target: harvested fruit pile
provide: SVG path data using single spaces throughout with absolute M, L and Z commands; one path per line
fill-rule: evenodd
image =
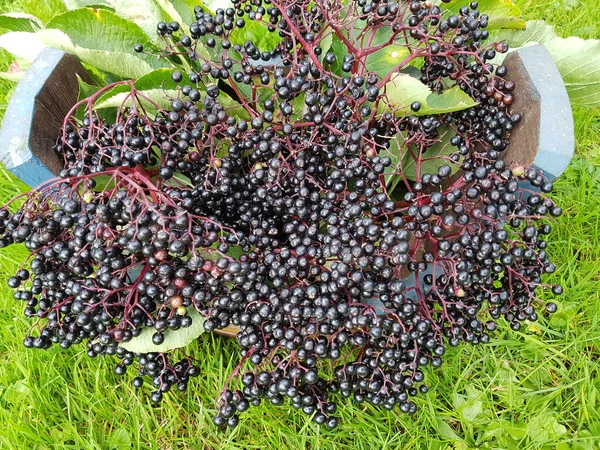
M 157 29 L 167 42 L 159 57 L 184 60 L 190 71 L 173 71 L 165 83 L 175 87 L 167 110 L 126 80 L 106 87 L 74 106 L 64 123 L 56 148 L 66 162 L 60 176 L 28 194 L 16 212 L 9 205 L 0 210 L 0 247 L 23 242 L 32 253 L 27 265 L 8 281 L 34 324 L 24 343 L 29 347 L 88 345 L 88 356 L 117 355 L 119 373 L 136 364 L 136 388 L 148 377 L 155 388 L 151 399 L 158 403 L 170 388 L 186 389 L 202 367 L 177 349 L 202 333 L 239 325 L 240 362 L 221 392 L 214 424 L 236 426 L 239 413 L 266 400 L 278 405 L 288 400 L 318 423 L 335 428 L 337 404 L 347 398 L 413 414 L 412 396 L 427 392 L 424 367 L 440 367 L 447 345 L 486 343 L 502 317 L 517 331 L 524 321 L 535 321 L 541 308 L 554 312 L 554 303 L 543 304 L 536 295 L 539 288 L 563 289 L 544 285 L 542 276 L 555 270 L 545 251 L 550 227 L 544 217 L 561 215 L 560 208 L 544 195 L 553 189 L 540 173 L 502 160 L 512 130 L 522 117 L 512 110 L 514 83 L 507 80 L 507 68 L 490 62 L 508 49 L 505 43 L 486 43 L 488 18 L 474 1 L 452 16 L 428 1 L 237 1 L 233 7 L 212 14 L 196 8 L 196 19 L 184 34 L 178 23 L 159 23 Z M 255 42 L 234 43 L 241 30 L 251 25 L 269 27 L 277 43 L 269 49 Z M 94 108 L 106 92 L 122 90 L 122 103 L 113 118 L 107 118 Z M 153 52 L 137 44 L 138 53 Z

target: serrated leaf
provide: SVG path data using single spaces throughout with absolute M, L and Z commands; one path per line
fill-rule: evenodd
M 158 22 L 163 21 L 168 21 L 169 19 L 164 10 L 158 6 L 154 0 L 103 0 L 107 3 L 114 9 L 117 15 L 138 25 L 151 39 L 156 41 L 159 37 L 156 27 Z
M 386 91 L 387 103 L 380 103 L 379 112 L 384 112 L 389 109 L 398 114 L 424 115 L 435 114 L 439 114 L 463 110 L 477 105 L 477 103 L 456 85 L 440 94 L 433 93 L 427 86 L 417 79 L 407 74 L 401 73 L 392 74 L 391 80 L 385 86 Z M 422 105 L 418 112 L 412 112 L 410 108 L 413 102 L 418 102 Z
M 45 47 L 53 47 L 75 55 L 83 62 L 103 71 L 125 78 L 138 78 L 149 72 L 154 68 L 166 67 L 170 64 L 165 60 L 146 55 L 139 55 L 134 52 L 133 45 L 138 42 L 148 46 L 152 45 L 148 38 L 139 27 L 132 23 L 120 18 L 110 11 L 102 10 L 80 9 L 73 11 L 69 11 L 53 18 L 48 25 L 48 29 L 41 30 L 36 33 L 18 32 L 11 32 L 0 36 L 0 46 L 14 55 L 22 66 L 32 62 Z
M 196 20 L 194 8 L 198 6 L 202 7 L 202 3 L 198 0 L 156 0 L 156 3 L 174 20 L 182 24 L 189 25 Z
M 155 345 L 152 341 L 152 337 L 156 330 L 152 328 L 144 328 L 140 334 L 128 342 L 120 344 L 121 347 L 128 351 L 136 353 L 165 352 L 179 348 L 185 347 L 204 333 L 204 326 L 205 318 L 197 311 L 192 307 L 188 307 L 188 314 L 192 320 L 192 324 L 186 328 L 180 328 L 176 330 L 168 329 L 164 331 L 165 339 L 163 343 L 159 345 Z
M 138 78 L 153 70 L 153 66 L 136 55 L 124 52 L 104 50 L 85 48 L 74 44 L 66 33 L 55 29 L 48 29 L 35 33 L 42 43 L 49 47 L 57 48 L 78 57 L 81 61 L 94 66 L 98 69 L 124 78 Z M 167 65 L 165 61 L 154 60 L 154 65 Z
M 542 21 L 529 21 L 524 31 L 505 32 L 494 34 L 493 39 L 498 40 L 505 40 L 513 50 L 522 47 L 538 44 L 544 45 L 554 60 L 566 86 L 572 105 L 587 107 L 600 107 L 600 40 L 594 39 L 587 40 L 576 37 L 561 38 L 556 35 L 552 26 Z
M 101 7 L 105 7 L 109 6 L 106 0 L 63 0 L 65 7 L 69 10 L 73 10 L 81 8 L 101 6 Z
M 511 0 L 478 0 L 479 5 L 478 8 L 481 14 L 487 14 L 489 17 L 489 23 L 487 28 L 490 30 L 499 29 L 521 29 L 525 28 L 525 22 L 522 18 L 522 13 L 519 7 Z M 457 15 L 460 8 L 468 4 L 463 0 L 453 0 L 443 4 L 443 9 Z
M 3 399 L 8 402 L 14 405 L 30 401 L 32 393 L 30 388 L 27 385 L 25 380 L 17 380 L 17 381 L 8 386 L 4 392 Z
M 44 27 L 44 26 L 40 19 L 30 14 L 18 13 L 8 13 L 0 15 L 0 28 L 9 31 L 17 31 L 34 32 Z
M 43 23 L 47 23 L 52 17 L 65 11 L 66 9 L 62 0 L 19 0 L 20 8 L 25 12 L 33 15 L 40 19 Z
M 523 30 L 498 31 L 493 33 L 490 38 L 496 41 L 502 41 L 506 40 L 512 49 L 529 45 L 533 45 L 537 43 L 544 44 L 553 40 L 557 37 L 552 26 L 540 20 L 535 20 L 533 21 L 527 21 L 525 29 Z
M 134 44 L 141 44 L 146 48 L 151 48 L 152 44 L 148 37 L 139 26 L 108 10 L 96 10 L 89 8 L 83 8 L 61 14 L 55 17 L 47 24 L 47 28 L 62 30 L 70 39 L 74 45 L 87 49 L 130 54 L 145 62 L 153 68 L 168 67 L 168 62 L 146 54 L 138 54 L 133 50 Z

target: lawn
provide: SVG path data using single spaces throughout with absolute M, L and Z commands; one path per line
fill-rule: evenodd
M 26 256 L 24 249 L 13 247 L 0 251 L 0 405 L 0 448 L 5 449 L 285 449 L 394 449 L 433 448 L 560 449 L 600 449 L 600 110 L 574 110 L 576 123 L 577 153 L 567 172 L 557 181 L 554 197 L 565 213 L 555 223 L 548 251 L 559 268 L 547 281 L 565 286 L 565 294 L 557 300 L 559 312 L 515 333 L 505 322 L 489 345 L 474 347 L 462 346 L 448 350 L 442 370 L 426 372 L 431 391 L 415 400 L 419 408 L 414 416 L 349 404 L 341 410 L 341 424 L 334 432 L 320 428 L 290 406 L 263 405 L 242 416 L 238 428 L 219 432 L 212 424 L 214 399 L 237 361 L 236 343 L 223 337 L 203 336 L 192 354 L 201 362 L 202 373 L 185 393 L 170 393 L 159 408 L 150 403 L 148 390 L 136 394 L 130 383 L 133 373 L 119 378 L 108 358 L 89 359 L 84 348 L 63 351 L 54 347 L 46 351 L 24 349 L 22 340 L 31 323 L 23 317 L 22 305 L 16 302 L 3 280 L 14 273 Z M 587 38 L 600 36 L 600 11 L 596 2 L 571 0 L 555 1 L 523 0 L 518 2 L 529 19 L 542 18 L 555 25 L 560 36 L 575 35 Z M 59 0 L 0 0 L 0 10 L 26 10 L 49 16 Z M 26 188 L 0 167 L 0 205 Z M 4 110 L 12 85 L 0 82 L 0 109 Z M 0 56 L 1 71 L 11 63 L 5 53 Z

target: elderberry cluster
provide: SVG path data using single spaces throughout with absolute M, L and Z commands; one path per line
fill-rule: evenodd
M 232 7 L 211 13 L 196 7 L 193 24 L 158 23 L 157 32 L 166 39 L 162 57 L 186 56 L 192 71 L 172 71 L 171 81 L 179 87 L 166 110 L 133 86 L 115 119 L 109 120 L 93 107 L 103 91 L 73 107 L 84 107 L 85 117 L 67 116 L 55 149 L 66 161 L 59 178 L 31 192 L 17 212 L 0 208 L 0 247 L 23 242 L 32 253 L 27 265 L 7 281 L 35 324 L 25 341 L 27 347 L 87 345 L 89 356 L 117 355 L 120 375 L 137 360 L 138 373 L 133 386 L 142 387 L 144 375 L 153 379 L 155 403 L 173 386 L 183 391 L 200 366 L 185 355 L 176 363 L 166 352 L 134 353 L 122 347 L 151 329 L 154 346 L 203 317 L 206 333 L 236 325 L 241 359 L 220 395 L 215 425 L 237 425 L 239 413 L 266 400 L 277 405 L 286 401 L 331 429 L 337 425 L 337 406 L 342 398 L 412 413 L 417 409 L 411 398 L 426 391 L 425 366 L 440 367 L 448 345 L 487 343 L 501 316 L 515 329 L 538 317 L 543 276 L 556 270 L 546 251 L 550 226 L 542 219 L 562 212 L 545 194 L 553 190 L 541 173 L 503 159 L 512 130 L 522 119 L 512 108 L 515 84 L 507 79 L 507 68 L 491 64 L 497 53 L 508 51 L 504 43 L 486 44 L 488 18 L 473 1 L 454 16 L 428 1 L 340 1 L 236 0 Z M 436 93 L 458 88 L 478 104 L 459 111 L 425 115 L 420 100 L 404 106 L 395 103 L 393 89 L 399 77 L 412 77 Z M 262 24 L 280 39 L 271 49 L 240 38 L 248 21 Z M 407 57 L 374 66 L 372 56 L 388 48 L 408 48 Z M 548 302 L 546 310 L 554 313 L 556 305 Z

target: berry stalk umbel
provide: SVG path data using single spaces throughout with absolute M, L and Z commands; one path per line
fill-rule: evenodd
M 17 211 L 8 206 L 0 210 L 0 247 L 23 242 L 32 254 L 9 283 L 33 324 L 24 342 L 29 347 L 88 345 L 88 356 L 117 355 L 119 375 L 136 363 L 138 374 L 132 382 L 139 389 L 149 377 L 154 388 L 150 398 L 157 403 L 173 386 L 183 391 L 202 366 L 180 350 L 169 353 L 133 353 L 121 347 L 151 328 L 153 345 L 161 346 L 167 334 L 192 326 L 194 311 L 205 317 L 205 332 L 239 325 L 240 362 L 219 394 L 215 424 L 236 426 L 240 413 L 265 400 L 277 405 L 285 401 L 330 428 L 337 426 L 337 405 L 346 399 L 413 413 L 416 407 L 411 397 L 429 390 L 424 382 L 427 366 L 439 367 L 448 346 L 486 343 L 502 317 L 516 330 L 537 318 L 541 308 L 554 313 L 557 305 L 540 301 L 539 290 L 547 288 L 560 295 L 562 287 L 544 285 L 543 276 L 556 270 L 546 251 L 550 226 L 545 219 L 562 212 L 546 195 L 553 189 L 540 172 L 501 159 L 521 115 L 511 110 L 515 86 L 504 67 L 491 64 L 497 53 L 509 50 L 504 43 L 486 43 L 488 18 L 473 1 L 455 16 L 428 2 L 319 2 L 276 0 L 268 2 L 235 2 L 233 7 L 211 13 L 195 9 L 196 19 L 184 32 L 179 23 L 159 23 L 157 29 L 166 42 L 161 56 L 188 69 L 172 72 L 177 94 L 166 111 L 128 81 L 128 94 L 111 121 L 95 105 L 113 85 L 76 105 L 65 120 L 56 149 L 66 160 L 60 176 L 28 194 Z M 458 87 L 478 104 L 460 111 L 423 114 L 424 103 L 394 104 L 394 78 L 410 67 L 419 67 L 419 81 L 437 95 Z M 241 37 L 248 22 L 257 22 L 278 37 L 270 49 Z M 388 48 L 403 56 L 381 69 L 380 52 Z M 404 283 L 411 274 L 417 282 Z

